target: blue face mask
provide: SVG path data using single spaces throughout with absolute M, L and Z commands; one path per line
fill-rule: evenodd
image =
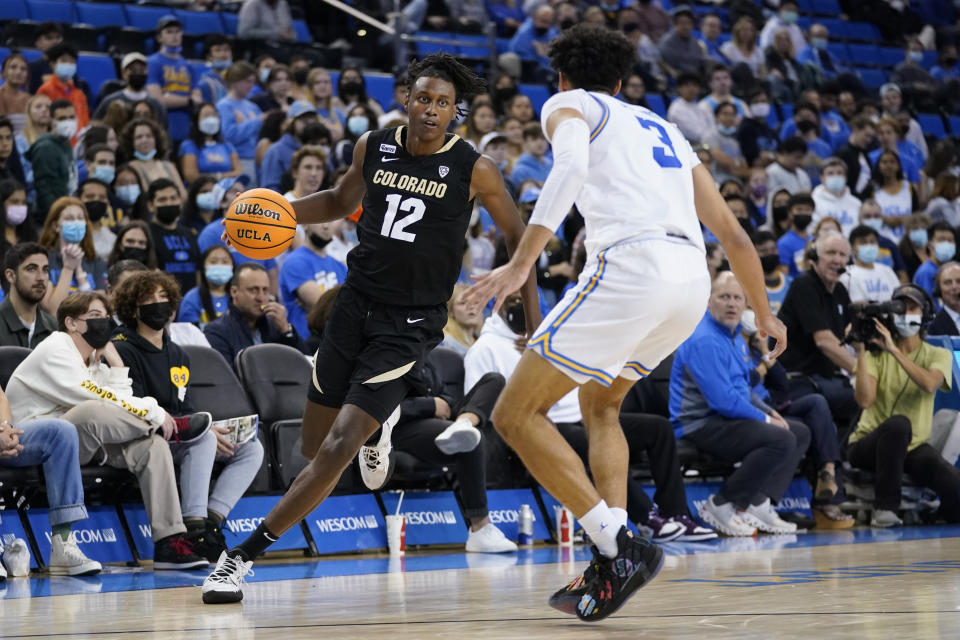
M 212 211 L 216 209 L 216 204 L 214 195 L 212 191 L 198 193 L 196 197 L 196 203 L 199 209 L 207 211 Z
M 74 63 L 60 62 L 55 65 L 54 74 L 61 80 L 65 82 L 70 80 L 76 75 L 77 65 Z
M 934 243 L 934 252 L 937 259 L 941 263 L 946 262 L 952 259 L 956 252 L 955 244 L 952 242 L 944 241 Z
M 857 250 L 857 259 L 864 264 L 873 264 L 877 259 L 879 250 L 879 246 L 875 244 L 860 245 Z
M 127 205 L 133 205 L 137 200 L 141 194 L 141 190 L 139 184 L 132 184 L 130 185 L 124 185 L 116 187 L 115 190 L 117 197 Z
M 361 135 L 367 131 L 369 126 L 369 119 L 365 116 L 351 116 L 347 122 L 347 127 L 350 132 L 357 136 Z
M 224 70 L 228 68 L 232 65 L 232 60 L 218 60 L 216 61 L 211 61 L 210 64 L 211 68 L 218 70 Z
M 163 48 L 164 53 L 171 55 L 179 55 L 182 50 L 182 46 L 170 46 L 164 45 Z
M 730 127 L 722 126 L 718 125 L 718 130 L 721 134 L 729 136 L 734 135 L 736 131 L 736 127 Z
M 879 232 L 883 226 L 883 218 L 872 218 L 870 219 L 865 219 L 861 221 L 863 225 L 867 226 Z
M 148 161 L 154 159 L 157 153 L 156 149 L 152 149 L 151 151 L 146 153 L 142 153 L 138 151 L 134 151 L 135 158 L 144 161 Z
M 910 51 L 908 54 L 908 60 L 918 64 L 923 61 L 923 52 L 917 51 Z
M 69 221 L 61 224 L 61 235 L 66 242 L 71 243 L 79 243 L 84 239 L 86 232 L 86 221 Z
M 926 229 L 914 229 L 909 232 L 909 237 L 912 243 L 916 246 L 921 247 L 927 244 L 928 240 L 928 235 Z
M 262 68 L 259 72 L 258 77 L 261 85 L 267 85 L 268 80 L 271 70 L 270 68 Z
M 101 181 L 108 185 L 113 182 L 115 175 L 115 168 L 101 165 L 94 168 L 92 175 L 93 178 Z
M 830 191 L 837 194 L 842 193 L 846 186 L 846 179 L 842 176 L 833 175 L 825 178 L 824 183 L 825 187 Z
M 814 48 L 818 50 L 825 50 L 828 44 L 828 40 L 825 38 L 812 38 L 811 43 Z
M 793 11 L 783 11 L 780 15 L 781 20 L 786 24 L 793 24 L 797 21 L 798 17 L 797 13 Z
M 218 286 L 225 284 L 233 277 L 233 267 L 229 265 L 223 265 L 217 264 L 206 266 L 204 271 L 205 276 L 209 283 Z

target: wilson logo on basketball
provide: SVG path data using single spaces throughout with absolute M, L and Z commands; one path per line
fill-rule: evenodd
M 257 203 L 250 203 L 240 202 L 235 207 L 235 215 L 246 215 L 264 218 L 269 218 L 278 221 L 282 220 L 279 213 L 268 209 L 264 209 Z

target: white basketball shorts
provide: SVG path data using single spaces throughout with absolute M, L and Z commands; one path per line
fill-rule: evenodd
M 704 315 L 711 285 L 704 255 L 696 246 L 684 238 L 669 236 L 654 236 L 628 240 L 599 252 L 588 260 L 576 285 L 568 291 L 544 320 L 528 345 L 579 384 L 593 380 L 609 387 L 618 376 L 636 380 L 644 377 L 689 337 Z

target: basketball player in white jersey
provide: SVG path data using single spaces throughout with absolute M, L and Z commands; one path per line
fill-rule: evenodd
M 596 547 L 588 570 L 549 599 L 551 606 L 590 622 L 610 615 L 637 589 L 651 580 L 662 566 L 663 552 L 649 541 L 631 536 L 626 527 L 626 484 L 629 452 L 617 417 L 623 397 L 635 381 L 648 374 L 690 335 L 704 314 L 711 287 L 699 222 L 703 222 L 718 238 L 755 311 L 758 329 L 775 339 L 774 358 L 785 348 L 785 327 L 771 314 L 765 293 L 762 269 L 753 245 L 718 192 L 713 179 L 677 128 L 652 112 L 614 99 L 634 62 L 634 48 L 621 33 L 579 24 L 552 41 L 549 52 L 561 92 L 548 99 L 542 110 L 542 126 L 553 147 L 554 164 L 518 248 L 509 262 L 480 280 L 467 295 L 468 302 L 479 306 L 496 297 L 495 312 L 505 297 L 519 289 L 546 244 L 575 203 L 585 220 L 588 260 L 577 285 L 569 291 L 538 328 L 494 410 L 492 422 L 539 482 L 577 516 Z M 546 418 L 547 409 L 577 385 L 588 436 L 591 482 L 580 459 Z

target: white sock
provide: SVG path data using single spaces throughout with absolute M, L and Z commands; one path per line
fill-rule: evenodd
M 462 427 L 473 427 L 472 423 L 465 417 L 460 417 L 453 422 L 448 428 L 455 427 L 453 426 Z
M 618 553 L 618 547 L 616 537 L 619 530 L 618 518 L 607 505 L 606 501 L 602 500 L 579 519 L 585 531 L 602 554 L 609 558 L 614 558 Z
M 617 523 L 618 531 L 620 526 L 626 527 L 627 525 L 628 515 L 626 510 L 622 508 L 614 507 L 610 507 L 611 514 L 613 513 Z

